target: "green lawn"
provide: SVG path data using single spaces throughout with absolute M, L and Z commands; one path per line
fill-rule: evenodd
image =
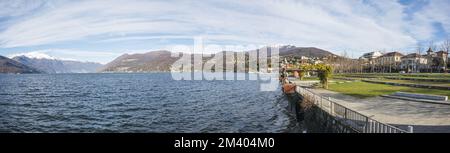
M 317 77 L 304 77 L 302 80 L 302 81 L 306 81 L 317 80 L 318 82 L 319 78 Z M 333 77 L 330 79 L 335 80 L 343 81 L 347 81 L 349 80 L 345 80 L 338 78 L 340 77 L 334 78 Z M 346 77 L 341 77 L 344 78 Z
M 315 80 L 319 80 L 319 78 L 317 77 L 305 77 L 301 79 L 305 81 Z
M 381 84 L 370 83 L 358 81 L 354 81 L 356 82 L 349 82 L 337 84 L 329 84 L 329 90 L 339 92 L 344 94 L 361 98 L 365 98 L 378 96 L 382 95 L 391 94 L 398 91 L 407 92 L 417 93 L 430 94 L 439 95 L 450 96 L 450 90 L 425 89 L 423 88 L 416 88 L 400 86 L 396 86 Z

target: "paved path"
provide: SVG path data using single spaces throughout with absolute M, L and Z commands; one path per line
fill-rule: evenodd
M 314 92 L 326 97 L 331 97 L 333 101 L 335 101 L 349 108 L 371 117 L 381 122 L 391 124 L 406 129 L 407 125 L 412 125 L 415 132 L 450 132 L 450 105 L 434 104 L 401 100 L 382 97 L 366 98 L 362 99 L 323 89 L 318 88 L 316 89 L 312 89 Z

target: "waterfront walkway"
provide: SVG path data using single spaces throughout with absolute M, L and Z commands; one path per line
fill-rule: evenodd
M 331 97 L 333 101 L 382 122 L 390 124 L 405 129 L 409 125 L 413 125 L 415 133 L 430 132 L 443 132 L 450 133 L 450 105 L 435 104 L 419 102 L 415 102 L 403 100 L 380 97 L 366 98 L 362 99 L 319 88 L 311 88 L 312 91 L 325 97 Z M 302 81 L 293 81 L 294 83 L 298 84 Z

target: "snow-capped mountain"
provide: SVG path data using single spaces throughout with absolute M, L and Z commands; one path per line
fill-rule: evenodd
M 16 54 L 11 56 L 12 59 L 24 64 L 28 66 L 47 73 L 92 73 L 96 72 L 98 68 L 99 68 L 103 65 L 102 64 L 91 62 L 84 62 L 72 60 L 62 59 L 50 56 L 44 53 L 36 52 L 28 52 L 30 53 Z
M 10 58 L 18 57 L 20 56 L 24 56 L 28 58 L 35 59 L 41 59 L 56 60 L 57 58 L 51 56 L 44 53 L 38 52 L 29 52 L 27 53 L 20 53 L 11 55 Z

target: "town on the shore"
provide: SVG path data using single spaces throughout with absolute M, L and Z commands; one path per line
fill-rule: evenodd
M 449 51 L 449 42 L 444 43 L 438 50 L 433 44 L 426 50 L 419 46 L 418 47 L 415 52 L 406 53 L 405 51 L 393 51 L 389 52 L 383 51 L 373 51 L 364 53 L 363 55 L 356 59 L 349 58 L 347 54 L 339 56 L 315 57 L 302 56 L 300 57 L 288 57 L 282 60 L 287 64 L 287 68 L 298 68 L 302 65 L 312 65 L 322 63 L 332 66 L 334 73 L 441 73 L 448 72 L 450 66 L 448 53 Z

